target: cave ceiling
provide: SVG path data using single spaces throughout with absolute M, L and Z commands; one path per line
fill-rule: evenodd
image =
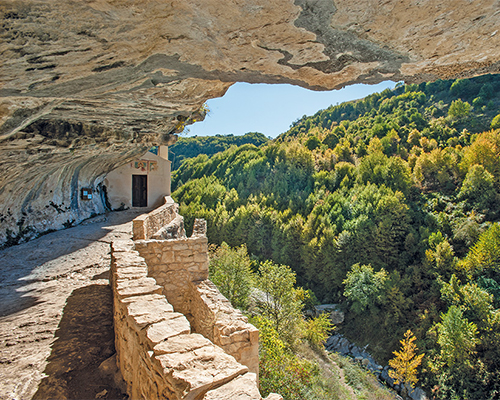
M 439 79 L 467 77 L 500 72 L 500 1 L 374 0 L 224 0 L 95 0 L 2 0 L 0 4 L 1 27 L 0 144 L 0 220 L 4 226 L 0 239 L 5 240 L 7 227 L 15 234 L 30 227 L 37 232 L 58 227 L 102 210 L 101 206 L 82 208 L 71 192 L 83 184 L 97 185 L 108 171 L 132 159 L 152 145 L 172 143 L 185 125 L 205 117 L 199 109 L 207 99 L 222 96 L 234 82 L 265 83 L 288 83 L 316 90 L 336 89 L 355 83 L 372 84 L 387 80 L 415 83 Z

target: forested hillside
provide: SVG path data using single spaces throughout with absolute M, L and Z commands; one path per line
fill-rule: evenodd
M 258 147 L 266 143 L 270 140 L 261 133 L 255 132 L 249 132 L 242 136 L 226 135 L 205 136 L 185 137 L 180 137 L 174 145 L 169 146 L 169 158 L 172 162 L 171 168 L 174 170 L 178 168 L 185 159 L 204 154 L 208 157 L 225 150 L 232 146 L 240 146 L 244 144 L 252 144 Z
M 294 122 L 289 131 L 260 148 L 250 144 L 231 148 L 210 158 L 204 155 L 186 160 L 173 175 L 174 199 L 179 202 L 188 227 L 196 216 L 208 219 L 208 239 L 215 244 L 245 245 L 255 258 L 290 266 L 296 273 L 298 285 L 313 291 L 320 303 L 341 303 L 346 311 L 346 321 L 337 329 L 385 362 L 389 359 L 408 328 L 416 335 L 418 349 L 425 354 L 419 376 L 421 385 L 440 399 L 495 399 L 500 395 L 500 184 L 500 76 L 484 76 L 470 80 L 441 81 L 418 85 L 401 85 L 358 101 L 334 106 Z

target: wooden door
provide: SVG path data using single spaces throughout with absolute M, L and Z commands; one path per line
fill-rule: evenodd
M 148 203 L 147 196 L 147 175 L 132 175 L 132 207 L 147 207 Z

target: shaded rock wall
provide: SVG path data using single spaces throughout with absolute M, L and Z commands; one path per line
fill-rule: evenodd
M 101 183 L 107 173 L 136 155 L 137 150 L 145 152 L 150 147 L 139 144 L 134 146 L 127 138 L 120 137 L 119 131 L 110 131 L 96 125 L 72 124 L 61 121 L 37 121 L 22 132 L 18 132 L 15 137 L 0 143 L 2 160 L 0 164 L 0 244 L 8 240 L 10 245 L 31 238 L 39 233 L 73 225 L 91 216 L 105 211 L 105 189 Z M 80 195 L 81 188 L 90 188 L 93 192 L 92 200 L 83 200 Z
M 414 82 L 500 72 L 499 34 L 500 6 L 497 0 L 441 2 L 437 0 L 357 0 L 349 1 L 317 0 L 227 0 L 129 0 L 76 2 L 68 0 L 5 0 L 0 5 L 0 51 L 2 55 L 0 97 L 0 242 L 22 240 L 48 229 L 57 229 L 72 221 L 77 222 L 105 208 L 99 196 L 85 204 L 77 201 L 76 188 L 88 185 L 98 188 L 103 176 L 110 170 L 129 161 L 153 145 L 170 143 L 173 134 L 182 130 L 184 125 L 203 118 L 202 103 L 208 99 L 221 96 L 233 82 L 291 83 L 318 90 L 338 88 L 353 83 L 376 83 L 387 79 Z

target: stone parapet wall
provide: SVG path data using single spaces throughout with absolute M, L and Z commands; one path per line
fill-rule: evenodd
M 189 320 L 194 331 L 203 335 L 222 348 L 240 362 L 248 367 L 250 371 L 258 375 L 258 330 L 243 316 L 239 310 L 234 309 L 228 301 L 208 278 L 208 242 L 206 236 L 201 234 L 189 238 L 169 240 L 141 240 L 135 242 L 135 248 L 145 260 L 148 266 L 148 275 L 156 279 L 157 283 L 163 287 L 163 293 L 175 310 L 185 315 Z
M 177 218 L 181 218 L 178 213 L 179 206 L 173 200 L 170 196 L 166 196 L 164 204 L 151 212 L 150 213 L 141 215 L 133 220 L 133 240 L 149 239 L 150 238 L 163 228 L 167 226 Z
M 172 240 L 141 240 L 135 242 L 135 248 L 145 260 L 148 266 L 149 275 L 157 280 L 158 284 L 164 288 L 163 292 L 168 300 L 174 307 L 178 311 L 186 315 L 190 313 L 189 301 L 190 291 L 190 283 L 194 281 L 202 281 L 208 279 L 208 242 L 207 238 L 203 236 Z
M 217 288 L 209 279 L 201 281 L 196 281 L 191 283 L 189 301 L 191 319 L 191 325 L 196 332 L 200 333 L 222 348 L 239 362 L 247 366 L 251 372 L 255 373 L 258 378 L 259 364 L 259 334 L 258 329 L 248 323 L 248 319 L 238 310 L 234 309 L 228 300 L 221 294 Z
M 115 241 L 111 246 L 111 281 L 114 299 L 115 345 L 117 353 L 117 362 L 127 386 L 128 395 L 132 399 L 166 399 L 170 400 L 235 399 L 262 400 L 258 388 L 256 375 L 248 372 L 248 368 L 238 362 L 234 358 L 201 334 L 193 333 L 188 319 L 171 305 L 163 294 L 164 288 L 148 275 L 148 266 L 145 261 L 134 248 L 134 242 L 129 241 Z M 281 396 L 271 395 L 266 400 L 280 400 Z M 191 289 L 192 292 L 205 292 L 201 289 Z

